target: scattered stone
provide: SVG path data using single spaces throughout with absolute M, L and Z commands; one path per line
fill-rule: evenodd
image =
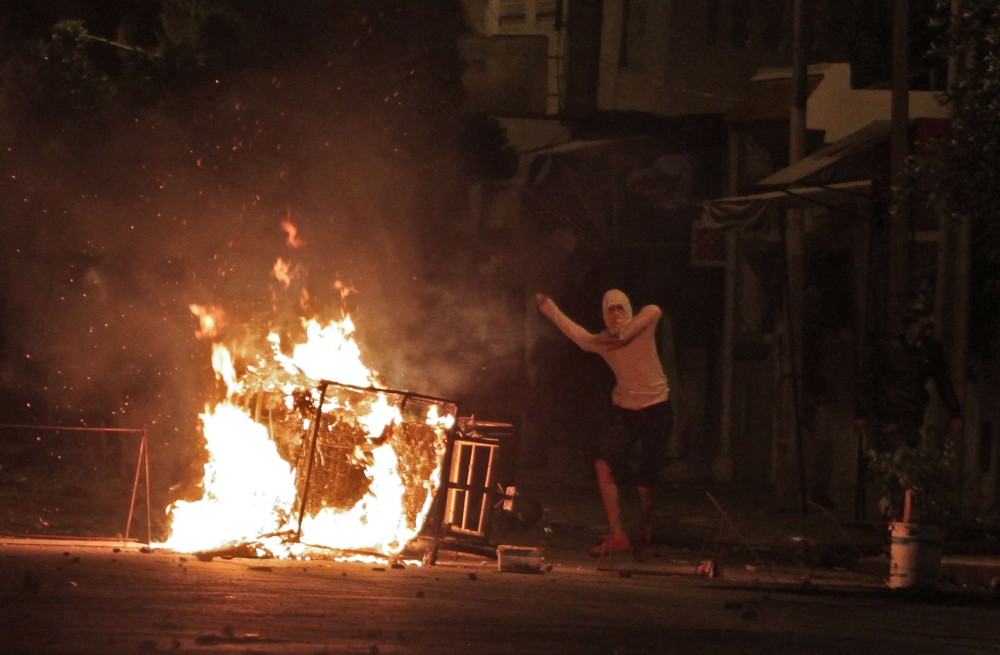
M 81 559 L 79 556 L 77 556 L 72 558 L 68 561 L 72 564 L 76 564 L 80 563 Z
M 196 553 L 196 557 L 199 561 L 206 562 L 211 562 L 214 558 L 213 554 L 207 553 Z
M 270 566 L 251 566 L 249 570 L 264 572 L 272 572 L 273 568 Z
M 553 570 L 553 566 L 552 564 L 548 564 L 545 568 L 546 573 L 547 572 L 551 572 Z
M 384 572 L 386 569 L 383 567 L 374 567 L 373 566 L 372 571 L 380 572 Z
M 416 598 L 420 599 L 424 598 L 425 594 L 426 593 L 422 590 L 418 590 L 415 594 Z
M 473 572 L 469 572 L 471 573 L 468 573 L 468 578 L 471 580 L 477 580 L 477 574 Z
M 187 562 L 187 558 L 182 556 L 180 558 L 179 556 L 179 561 L 182 562 Z
M 70 556 L 70 552 L 64 552 L 61 554 L 65 557 L 69 557 Z
M 399 562 L 394 562 L 390 565 L 392 569 L 405 569 L 405 565 Z
M 342 577 L 347 577 L 347 573 L 345 572 L 343 572 L 342 575 Z
M 140 549 L 140 553 L 147 554 L 151 553 L 152 549 L 149 547 L 143 547 L 141 548 Z
M 113 553 L 119 553 L 121 552 L 121 548 L 114 548 L 113 551 Z

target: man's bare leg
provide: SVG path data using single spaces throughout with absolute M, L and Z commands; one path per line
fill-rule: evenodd
M 611 536 L 626 538 L 627 535 L 620 519 L 620 513 L 619 496 L 614 477 L 607 463 L 603 460 L 596 460 L 595 465 L 599 486 L 609 523 Z
M 651 533 L 651 518 L 654 498 L 655 494 L 654 489 L 640 486 L 638 489 L 639 493 L 640 509 L 640 518 L 635 538 L 632 543 L 633 545 L 633 553 L 637 561 L 643 562 L 649 559 L 650 555 Z

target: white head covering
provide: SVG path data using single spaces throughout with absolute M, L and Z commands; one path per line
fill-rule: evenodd
M 620 305 L 624 308 L 626 317 L 626 323 L 631 320 L 633 315 L 631 305 L 627 296 L 621 291 L 617 289 L 611 289 L 605 293 L 603 300 L 602 315 L 606 318 L 608 308 L 614 305 Z

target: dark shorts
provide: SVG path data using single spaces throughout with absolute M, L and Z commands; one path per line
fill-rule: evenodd
M 629 468 L 629 457 L 638 442 L 640 450 L 635 479 L 639 487 L 650 488 L 658 486 L 662 461 L 673 425 L 673 413 L 669 400 L 637 410 L 631 410 L 614 406 L 610 425 L 600 444 L 597 459 L 605 461 L 618 482 L 626 478 Z

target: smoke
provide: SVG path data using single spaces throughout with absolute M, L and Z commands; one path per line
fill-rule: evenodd
M 265 335 L 270 326 L 298 313 L 332 317 L 347 309 L 355 319 L 363 354 L 393 387 L 459 397 L 482 385 L 484 371 L 495 379 L 508 377 L 517 365 L 522 333 L 519 299 L 462 270 L 469 260 L 443 269 L 439 262 L 453 257 L 457 240 L 455 196 L 461 197 L 461 177 L 460 162 L 445 134 L 458 139 L 457 110 L 445 110 L 430 129 L 426 104 L 397 81 L 365 82 L 363 72 L 309 60 L 235 74 L 179 107 L 140 108 L 123 104 L 95 125 L 57 130 L 25 129 L 33 119 L 13 100 L 0 107 L 0 222 L 2 325 L 0 380 L 6 403 L 0 410 L 12 421 L 149 427 L 154 437 L 154 455 L 183 464 L 196 444 L 196 415 L 215 391 L 208 344 L 194 337 L 199 325 L 189 308 L 192 303 L 223 308 L 228 317 L 230 339 Z M 288 290 L 272 273 L 278 256 L 300 269 L 300 276 Z M 292 222 L 305 245 L 292 249 L 281 220 Z M 353 286 L 355 292 L 342 301 L 338 282 Z M 427 211 L 429 189 L 441 203 Z

